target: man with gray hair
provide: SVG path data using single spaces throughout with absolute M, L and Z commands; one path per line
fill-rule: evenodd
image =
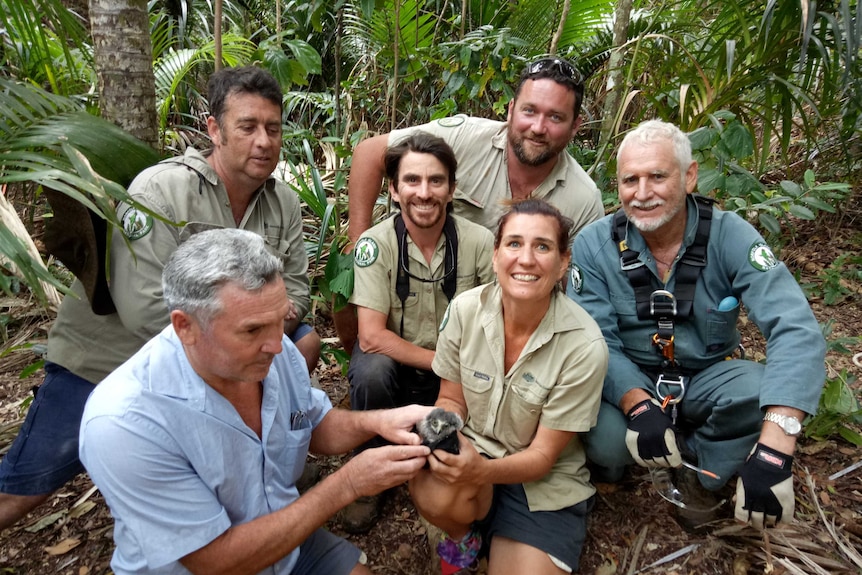
M 618 151 L 617 182 L 622 210 L 585 228 L 574 240 L 568 293 L 600 324 L 609 349 L 609 365 L 597 424 L 585 438 L 587 455 L 594 465 L 594 480 L 619 480 L 627 463 L 653 468 L 676 468 L 657 472 L 674 478 L 676 487 L 657 481 L 664 495 L 677 505 L 681 524 L 693 529 L 712 518 L 719 500 L 712 495 L 738 473 L 735 517 L 758 527 L 792 520 L 794 505 L 791 464 L 803 418 L 816 411 L 824 380 L 825 341 L 801 288 L 753 226 L 735 214 L 715 208 L 711 200 L 692 194 L 697 184 L 698 168 L 687 135 L 668 122 L 647 121 L 626 135 Z M 735 356 L 741 338 L 737 326 L 741 304 L 767 340 L 766 365 Z
M 260 235 L 236 228 L 200 232 L 178 247 L 163 270 L 163 292 L 172 323 L 96 387 L 86 404 L 80 432 L 80 458 L 109 505 L 115 521 L 115 550 L 111 566 L 117 575 L 152 573 L 258 573 L 270 567 L 273 574 L 370 574 L 357 548 L 321 528 L 328 518 L 358 497 L 372 495 L 412 478 L 425 463 L 429 450 L 410 429 L 432 409 L 416 405 L 398 409 L 357 412 L 333 408 L 324 392 L 311 386 L 305 361 L 282 328 L 291 308 L 281 275 L 281 260 L 271 254 Z M 300 497 L 296 488 L 308 451 L 329 455 L 346 452 L 378 434 L 395 444 L 362 452 Z
M 282 145 L 282 92 L 277 80 L 266 70 L 253 66 L 221 69 L 210 77 L 206 93 L 212 110 L 206 124 L 213 147 L 202 152 L 189 147 L 182 156 L 169 158 L 141 172 L 129 186 L 129 195 L 151 212 L 121 202 L 116 209 L 123 228 L 114 230 L 110 253 L 110 295 L 107 302 L 95 297 L 89 302 L 84 281 L 75 280 L 70 296 L 64 298 L 48 338 L 45 374 L 15 441 L 0 462 L 0 530 L 13 525 L 83 470 L 78 455 L 79 426 L 85 401 L 96 385 L 166 326 L 170 319 L 161 294 L 161 272 L 171 253 L 191 235 L 213 228 L 240 228 L 258 233 L 284 262 L 282 276 L 290 307 L 282 328 L 305 357 L 308 371 L 314 371 L 319 359 L 320 338 L 312 326 L 303 322 L 311 303 L 300 203 L 297 194 L 272 177 Z M 87 260 L 99 260 L 104 255 L 93 245 Z M 315 466 L 309 465 L 308 482 L 314 479 Z

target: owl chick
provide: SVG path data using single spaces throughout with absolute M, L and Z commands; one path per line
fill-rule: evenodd
M 442 408 L 435 408 L 416 424 L 416 431 L 422 439 L 422 444 L 428 446 L 431 450 L 442 449 L 450 453 L 459 454 L 459 445 L 457 433 L 463 426 L 463 421 L 457 413 L 447 411 Z

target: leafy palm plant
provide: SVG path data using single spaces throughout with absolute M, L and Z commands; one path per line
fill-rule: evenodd
M 87 113 L 73 100 L 47 92 L 31 84 L 0 77 L 0 109 L 3 119 L 0 123 L 0 184 L 18 185 L 29 183 L 59 191 L 79 201 L 112 225 L 120 225 L 114 209 L 114 201 L 130 201 L 124 186 L 141 170 L 159 159 L 154 151 L 113 124 Z M 0 253 L 9 258 L 39 298 L 45 300 L 38 279 L 62 289 L 62 284 L 53 277 L 40 261 L 36 261 L 22 249 L 21 239 L 12 235 L 6 226 L 0 228 Z M 1 286 L 8 291 L 8 281 Z
M 714 1 L 705 4 L 688 0 L 679 0 L 665 8 L 641 11 L 633 23 L 628 44 L 623 47 L 628 99 L 625 103 L 629 108 L 619 115 L 635 122 L 643 116 L 659 117 L 675 122 L 688 131 L 711 124 L 716 113 L 725 110 L 732 112 L 759 139 L 752 158 L 755 172 L 762 173 L 771 154 L 773 141 L 778 141 L 780 152 L 787 153 L 795 131 L 801 132 L 812 146 L 817 146 L 821 134 L 833 132 L 842 109 L 854 95 L 854 78 L 859 78 L 858 41 L 850 39 L 857 34 L 849 0 L 837 0 L 835 12 L 813 12 L 814 5 L 807 2 L 762 2 L 751 0 L 733 3 Z
M 86 93 L 92 81 L 92 56 L 89 47 L 89 35 L 81 18 L 66 8 L 60 0 L 4 0 L 0 5 L 0 20 L 3 24 L 2 43 L 2 64 L 8 74 L 21 78 L 27 78 L 38 85 L 48 88 L 54 93 L 65 95 Z

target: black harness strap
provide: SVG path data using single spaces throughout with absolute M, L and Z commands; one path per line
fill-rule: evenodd
M 639 253 L 629 248 L 625 240 L 628 222 L 623 210 L 619 210 L 614 216 L 612 224 L 612 238 L 619 250 L 621 268 L 627 275 L 635 293 L 637 314 L 639 319 L 649 319 L 659 316 L 671 316 L 685 321 L 691 314 L 696 284 L 698 278 L 707 260 L 707 246 L 711 224 L 713 199 L 698 195 L 693 195 L 698 209 L 698 224 L 694 241 L 677 264 L 674 300 L 663 298 L 651 298 L 654 290 L 651 284 L 650 272 L 639 259 Z M 670 307 L 675 302 L 675 314 Z
M 619 250 L 621 268 L 627 275 L 635 293 L 638 319 L 655 319 L 658 329 L 651 339 L 664 360 L 654 379 L 656 394 L 662 401 L 662 410 L 671 407 L 671 419 L 675 424 L 677 417 L 677 406 L 683 399 L 688 378 L 674 357 L 674 321 L 687 320 L 692 313 L 696 282 L 707 261 L 707 247 L 713 212 L 713 200 L 703 196 L 693 195 L 698 211 L 698 222 L 694 242 L 686 250 L 676 266 L 675 294 L 663 289 L 652 289 L 649 269 L 639 260 L 639 253 L 629 248 L 626 241 L 628 221 L 623 210 L 619 210 L 614 216 L 612 224 L 612 238 Z
M 446 246 L 444 260 L 444 276 L 442 280 L 442 290 L 448 301 L 454 297 L 457 287 L 457 267 L 458 237 L 454 220 L 451 215 L 447 213 L 443 230 L 446 241 Z M 404 309 L 406 300 L 409 296 L 409 259 L 406 252 L 406 227 L 400 212 L 394 216 L 394 224 L 398 247 L 398 261 L 396 283 L 396 292 L 402 305 L 400 334 L 403 338 Z M 426 283 L 437 282 L 437 279 L 419 280 Z

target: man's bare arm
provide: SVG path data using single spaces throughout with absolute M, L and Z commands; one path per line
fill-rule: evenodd
M 349 222 L 348 235 L 351 245 L 356 242 L 364 231 L 371 227 L 372 223 L 374 205 L 380 193 L 385 172 L 384 161 L 384 156 L 389 140 L 389 134 L 382 134 L 362 141 L 354 149 L 348 181 Z
M 429 448 L 418 445 L 395 445 L 364 451 L 288 506 L 263 517 L 232 527 L 204 547 L 185 556 L 180 561 L 191 573 L 212 575 L 224 573 L 252 575 L 261 571 L 289 554 L 339 510 L 360 496 L 372 495 L 411 479 L 425 463 Z

